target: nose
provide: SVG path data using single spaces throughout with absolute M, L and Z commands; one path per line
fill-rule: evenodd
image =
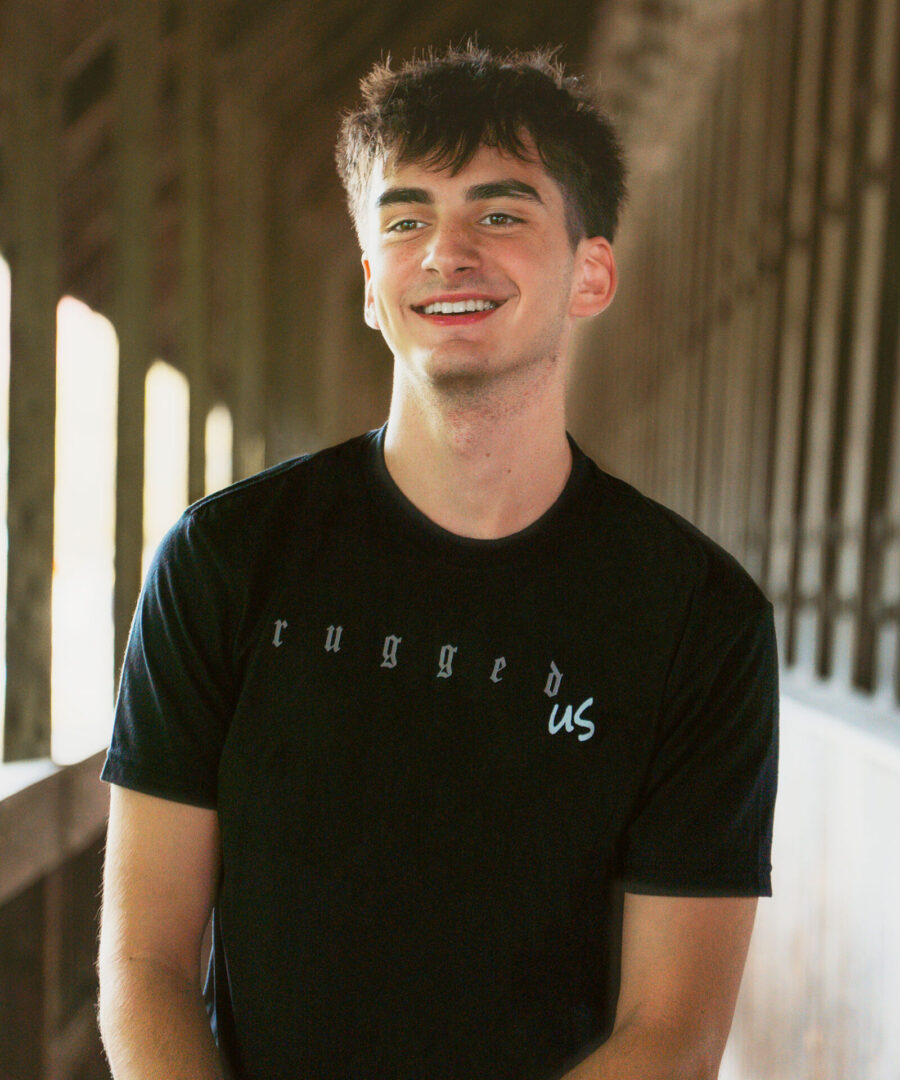
M 460 224 L 438 222 L 434 224 L 422 261 L 423 269 L 435 271 L 444 279 L 448 279 L 477 267 L 480 263 L 480 256 L 476 240 L 469 230 Z

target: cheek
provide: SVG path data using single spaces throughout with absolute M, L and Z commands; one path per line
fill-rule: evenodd
M 395 259 L 379 268 L 379 273 L 374 291 L 375 302 L 380 312 L 386 316 L 390 310 L 396 312 L 406 306 L 409 293 L 409 284 L 411 280 L 409 267 L 401 261 Z
M 375 315 L 382 327 L 396 321 L 397 316 L 397 312 L 390 296 L 383 293 L 383 292 L 376 293 L 374 308 Z

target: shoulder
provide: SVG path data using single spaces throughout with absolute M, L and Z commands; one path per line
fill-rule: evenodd
M 352 497 L 352 489 L 360 487 L 366 447 L 371 441 L 372 432 L 334 446 L 282 462 L 194 502 L 180 516 L 161 542 L 152 565 L 153 575 L 164 578 L 170 571 L 223 582 L 227 592 L 237 587 L 255 568 L 280 559 L 287 549 L 298 556 L 302 545 L 314 543 L 321 530 L 317 526 L 336 505 L 345 505 Z
M 365 460 L 365 451 L 372 438 L 371 432 L 335 446 L 284 461 L 207 496 L 188 507 L 173 527 L 163 546 L 202 550 L 242 560 L 257 554 L 273 543 L 288 542 L 289 535 L 299 530 L 309 535 L 317 517 L 327 514 L 330 506 L 342 503 L 360 483 Z
M 340 498 L 348 485 L 357 481 L 362 470 L 365 452 L 374 434 L 366 433 L 334 446 L 286 460 L 207 496 L 188 507 L 183 516 L 185 523 L 201 523 L 207 527 L 245 525 L 259 515 L 266 517 L 276 516 L 285 510 L 296 511 L 298 500 Z
M 689 521 L 671 509 L 648 497 L 626 482 L 607 473 L 592 463 L 598 505 L 602 506 L 602 528 L 608 532 L 635 574 L 642 580 L 666 591 L 673 596 L 678 595 L 695 604 L 700 600 L 724 613 L 761 613 L 772 607 L 762 589 L 734 556 Z

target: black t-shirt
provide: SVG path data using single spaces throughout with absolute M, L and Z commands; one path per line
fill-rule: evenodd
M 777 663 L 770 603 L 734 560 L 685 521 L 603 472 L 573 444 L 573 469 L 562 496 L 535 524 L 500 541 L 460 538 L 433 524 L 402 495 L 384 467 L 382 429 L 314 455 L 285 463 L 192 505 L 165 538 L 150 569 L 133 623 L 104 780 L 168 798 L 218 809 L 225 871 L 215 910 L 213 963 L 206 991 L 219 1044 L 236 1075 L 251 1080 L 488 1080 L 549 1080 L 609 1032 L 616 1004 L 621 890 L 693 895 L 767 895 L 776 770 Z

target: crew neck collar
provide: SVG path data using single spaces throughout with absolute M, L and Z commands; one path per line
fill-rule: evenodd
M 572 453 L 572 467 L 564 488 L 553 504 L 538 518 L 523 529 L 502 538 L 485 539 L 460 536 L 435 523 L 410 501 L 395 482 L 386 465 L 384 455 L 385 425 L 364 435 L 365 473 L 379 523 L 393 536 L 403 538 L 428 554 L 459 564 L 475 566 L 526 559 L 545 549 L 548 543 L 557 543 L 567 535 L 572 525 L 572 513 L 577 494 L 589 480 L 590 462 L 567 432 L 567 436 Z

